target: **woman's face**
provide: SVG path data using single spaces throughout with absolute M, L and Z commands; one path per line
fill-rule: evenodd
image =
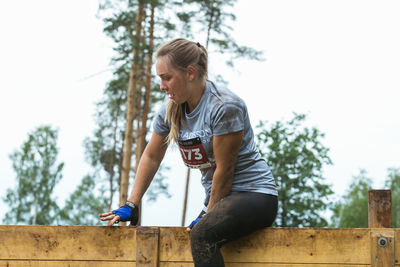
M 171 100 L 178 104 L 181 104 L 187 101 L 190 97 L 190 91 L 188 88 L 188 83 L 187 76 L 185 73 L 175 69 L 170 66 L 166 57 L 158 57 L 156 65 L 156 71 L 158 76 L 160 77 L 161 81 L 160 89 L 166 92 Z

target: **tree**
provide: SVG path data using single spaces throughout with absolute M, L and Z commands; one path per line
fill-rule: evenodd
M 360 173 L 356 176 L 354 176 L 351 184 L 349 188 L 341 200 L 336 203 L 333 210 L 332 223 L 330 224 L 334 227 L 347 228 L 368 228 L 368 192 L 372 187 L 372 179 L 367 176 L 367 172 L 364 170 L 360 170 Z
M 23 144 L 20 151 L 16 151 L 9 156 L 13 162 L 13 168 L 16 173 L 17 185 L 14 190 L 8 189 L 4 200 L 10 209 L 6 214 L 4 221 L 7 224 L 25 224 L 42 225 L 53 224 L 57 218 L 59 209 L 52 194 L 55 186 L 61 180 L 64 163 L 57 163 L 58 149 L 56 145 L 57 141 L 58 131 L 48 126 L 41 126 L 28 134 L 28 139 Z
M 101 169 L 105 170 L 109 178 L 109 211 L 113 202 L 114 191 L 120 188 L 120 206 L 124 203 L 127 197 L 129 178 L 134 174 L 131 161 L 132 151 L 135 151 L 136 167 L 146 144 L 147 130 L 153 114 L 150 111 L 152 106 L 164 98 L 156 84 L 151 82 L 152 75 L 151 71 L 153 55 L 154 25 L 154 14 L 156 7 L 160 5 L 157 1 L 102 1 L 98 14 L 107 13 L 103 20 L 105 24 L 104 32 L 116 42 L 116 55 L 112 60 L 112 64 L 116 66 L 113 79 L 106 87 L 103 101 L 98 104 L 98 113 L 97 118 L 99 127 L 95 132 L 94 138 L 87 138 L 85 142 L 87 157 L 93 166 L 97 168 L 96 176 L 102 173 Z M 159 172 L 151 186 L 147 195 L 150 200 L 156 199 L 157 195 L 162 194 L 169 196 L 162 172 Z M 159 194 L 153 194 L 154 190 Z
M 206 33 L 205 39 L 205 46 L 209 49 L 213 48 L 215 53 L 228 55 L 228 58 L 226 62 L 229 67 L 234 67 L 234 60 L 238 58 L 245 58 L 255 60 L 262 60 L 262 52 L 246 46 L 240 45 L 234 40 L 231 34 L 233 31 L 232 22 L 236 21 L 236 16 L 232 13 L 229 12 L 229 8 L 233 7 L 237 0 L 185 0 L 190 4 L 197 6 L 196 11 L 193 15 L 194 19 L 198 24 L 201 30 L 201 32 Z
M 137 107 L 137 89 L 139 77 L 139 58 L 140 60 L 139 48 L 141 37 L 142 26 L 144 14 L 144 5 L 143 1 L 139 1 L 138 13 L 136 17 L 136 26 L 135 24 L 136 32 L 134 46 L 132 53 L 133 55 L 133 59 L 129 75 L 129 80 L 128 93 L 126 126 L 124 142 L 124 149 L 122 171 L 120 185 L 120 205 L 126 201 L 128 192 L 129 180 L 129 175 L 131 167 L 132 144 L 133 138 L 133 127 L 135 114 Z
M 102 213 L 106 210 L 107 206 L 107 197 L 104 196 L 104 190 L 100 190 L 100 194 L 96 196 L 95 191 L 96 185 L 93 178 L 89 175 L 88 175 L 83 178 L 81 183 L 76 189 L 70 196 L 66 202 L 64 207 L 60 211 L 60 222 L 64 224 L 71 225 L 102 225 L 102 224 L 98 217 L 98 214 Z
M 392 198 L 392 223 L 394 228 L 400 228 L 400 169 L 398 168 L 392 168 L 388 169 L 388 174 L 387 178 L 385 182 L 385 188 L 387 188 L 391 190 Z
M 258 132 L 256 136 L 260 152 L 271 169 L 279 190 L 279 207 L 276 221 L 276 225 L 282 227 L 324 227 L 328 224 L 325 218 L 321 215 L 329 206 L 328 197 L 334 193 L 326 183 L 323 174 L 323 166 L 331 163 L 328 153 L 329 149 L 324 146 L 320 140 L 325 135 L 315 128 L 307 128 L 303 124 L 306 119 L 305 115 L 294 114 L 294 118 L 289 121 L 283 122 L 278 121 L 270 125 L 269 129 L 266 128 L 266 122 L 262 122 L 257 126 Z

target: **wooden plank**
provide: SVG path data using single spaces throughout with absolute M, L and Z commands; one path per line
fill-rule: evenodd
M 193 267 L 193 262 L 160 262 L 159 267 Z
M 394 239 L 395 256 L 395 263 L 396 267 L 400 267 L 400 228 L 397 228 L 392 230 L 394 230 L 395 241 Z
M 118 267 L 125 266 L 130 267 L 134 267 L 137 265 L 133 262 L 126 262 L 122 261 L 114 262 L 90 261 L 0 261 L 0 267 Z M 285 264 L 263 263 L 227 263 L 225 267 L 327 267 L 326 263 L 322 265 L 318 264 Z M 193 263 L 189 262 L 160 262 L 159 267 L 193 267 Z M 329 265 L 329 267 L 366 267 L 370 265 L 345 265 L 341 264 L 339 265 L 335 264 L 333 265 Z
M 343 264 L 300 264 L 294 263 L 290 264 L 290 263 L 286 264 L 272 263 L 228 263 L 227 262 L 226 267 L 369 267 L 369 264 L 365 265 Z
M 135 262 L 119 261 L 112 262 L 106 261 L 49 261 L 4 261 L 0 260 L 0 267 L 120 267 L 122 266 L 133 267 L 137 266 Z
M 371 267 L 395 267 L 395 261 L 394 256 L 395 252 L 394 247 L 394 231 L 391 229 L 372 229 L 370 234 L 371 238 L 370 237 L 371 255 Z
M 25 260 L 110 260 L 135 261 L 136 257 L 135 228 L 131 227 L 109 227 L 87 226 L 8 226 L 0 225 L 0 259 Z
M 159 260 L 159 236 L 160 232 L 159 228 L 151 228 L 143 227 L 141 228 L 137 228 L 136 233 L 136 244 L 137 250 L 136 257 L 137 267 L 157 267 Z
M 186 227 L 161 227 L 160 230 L 160 261 L 169 262 L 167 261 L 182 262 L 191 262 L 192 258 L 190 246 L 189 232 L 186 231 Z
M 368 193 L 369 198 L 368 207 L 368 228 L 392 228 L 392 211 L 391 194 L 391 190 L 369 190 Z
M 341 264 L 328 264 L 330 265 L 324 264 L 295 264 L 297 263 L 289 264 L 267 263 L 226 263 L 225 266 L 228 267 L 367 267 L 371 266 L 367 264 L 365 265 Z M 160 262 L 160 267 L 193 267 L 193 263 L 183 262 Z
M 272 228 L 259 231 L 249 236 L 226 245 L 222 249 L 225 260 L 231 262 L 264 262 L 287 263 L 343 264 L 370 264 L 370 238 L 369 229 L 337 229 L 285 228 Z
M 304 228 L 300 229 L 296 228 L 270 228 L 261 230 L 249 236 L 230 243 L 223 246 L 222 251 L 224 258 L 227 262 L 256 262 L 265 263 L 269 262 L 282 263 L 321 263 L 342 264 L 370 264 L 370 229 L 318 229 Z M 160 261 L 169 262 L 167 261 L 187 262 L 192 260 L 190 250 L 189 235 L 180 227 L 173 228 L 163 227 L 160 233 Z

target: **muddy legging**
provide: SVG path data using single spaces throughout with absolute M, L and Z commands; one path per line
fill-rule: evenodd
M 246 192 L 231 194 L 220 201 L 194 226 L 190 233 L 191 249 L 195 267 L 220 267 L 225 266 L 223 258 L 220 252 L 220 247 L 227 242 L 240 238 L 262 228 L 271 226 L 276 217 L 278 202 L 277 196 L 258 193 Z

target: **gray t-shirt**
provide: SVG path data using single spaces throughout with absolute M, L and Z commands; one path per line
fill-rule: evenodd
M 248 115 L 247 108 L 243 100 L 229 90 L 225 88 L 216 87 L 212 82 L 207 81 L 204 93 L 199 103 L 190 114 L 185 113 L 185 123 L 181 126 L 179 138 L 179 148 L 185 164 L 192 168 L 199 168 L 202 175 L 202 185 L 205 187 L 206 197 L 205 203 L 207 206 L 211 190 L 212 181 L 216 165 L 213 150 L 213 137 L 244 130 L 244 134 L 241 146 L 239 151 L 234 173 L 231 192 L 256 192 L 274 195 L 278 195 L 277 190 L 273 176 L 265 161 L 259 153 L 254 141 L 254 136 Z M 166 105 L 163 106 L 155 117 L 153 127 L 155 132 L 162 136 L 168 136 L 170 129 L 170 125 L 165 121 Z

